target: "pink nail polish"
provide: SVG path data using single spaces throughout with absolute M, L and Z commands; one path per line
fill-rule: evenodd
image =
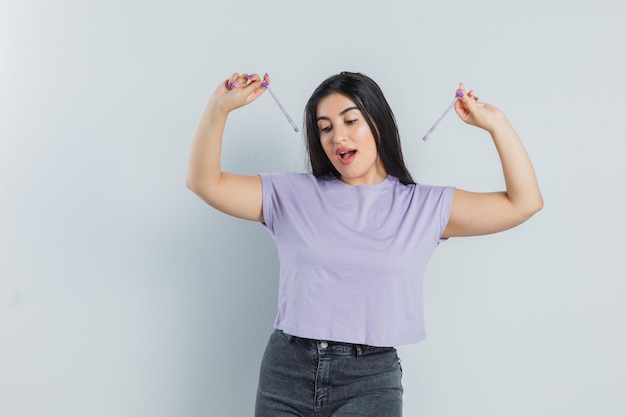
M 457 97 L 462 98 L 464 97 L 464 93 L 460 90 L 456 90 L 458 91 L 456 93 Z
M 261 87 L 266 87 L 270 84 L 268 82 L 264 81 L 260 83 Z
M 252 79 L 254 75 L 252 74 L 248 74 L 246 78 L 248 79 Z

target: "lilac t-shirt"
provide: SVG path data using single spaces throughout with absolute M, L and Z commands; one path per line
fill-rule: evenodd
M 454 188 L 422 185 L 404 185 L 391 175 L 379 184 L 351 186 L 331 176 L 317 178 L 310 174 L 280 173 L 276 174 L 262 174 L 264 221 L 277 246 L 280 264 L 278 311 L 274 327 L 292 335 L 307 338 L 379 346 L 395 346 L 414 343 L 425 339 L 422 292 L 424 271 L 448 221 Z

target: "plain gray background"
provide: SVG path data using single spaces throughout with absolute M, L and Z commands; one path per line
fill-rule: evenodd
M 427 341 L 399 349 L 404 364 L 405 415 L 430 417 L 471 416 L 623 416 L 626 411 L 626 289 L 624 259 L 624 126 L 626 6 L 621 0 L 504 2 L 499 0 L 409 2 L 389 1 L 193 1 L 159 2 L 143 0 L 80 1 L 0 1 L 0 417 L 140 417 L 251 416 L 259 362 L 275 316 L 278 264 L 273 242 L 261 225 L 230 218 L 209 208 L 185 187 L 186 163 L 193 133 L 208 97 L 232 72 L 269 72 L 274 89 L 299 125 L 308 95 L 324 78 L 342 70 L 362 71 L 380 83 L 397 116 L 409 168 L 419 182 L 482 191 L 503 189 L 499 163 L 489 137 L 450 114 L 426 144 L 420 139 L 450 101 L 459 80 L 508 114 L 532 156 L 545 199 L 545 209 L 519 228 L 494 236 L 450 240 L 438 248 L 426 274 Z M 223 164 L 226 170 L 244 173 L 305 170 L 302 142 L 267 93 L 252 105 L 232 113 L 225 133 Z

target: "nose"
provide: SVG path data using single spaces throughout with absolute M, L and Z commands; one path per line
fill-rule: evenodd
M 344 127 L 339 125 L 339 126 L 334 127 L 333 132 L 333 143 L 340 143 L 346 140 L 347 136 L 346 131 Z

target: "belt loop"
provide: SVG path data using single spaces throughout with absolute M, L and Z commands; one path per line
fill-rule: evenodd
M 356 344 L 358 345 L 355 345 L 356 357 L 358 360 L 363 354 L 363 347 L 364 346 Z

